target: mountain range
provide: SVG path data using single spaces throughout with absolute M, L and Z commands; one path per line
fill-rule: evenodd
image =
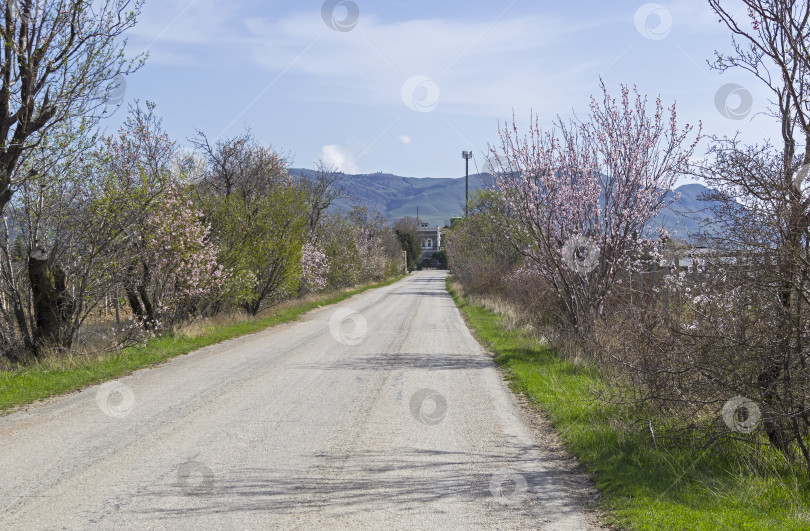
M 330 211 L 347 212 L 357 204 L 382 213 L 391 221 L 406 216 L 418 216 L 424 222 L 434 225 L 448 225 L 452 217 L 463 216 L 465 199 L 465 178 L 405 177 L 380 172 L 371 174 L 339 174 L 336 185 L 343 189 L 343 195 L 332 204 Z M 708 210 L 709 202 L 699 200 L 701 194 L 712 192 L 709 188 L 697 183 L 681 185 L 668 194 L 672 199 L 675 193 L 680 193 L 680 198 L 659 213 L 652 223 L 667 229 L 673 237 L 684 240 L 691 240 L 701 227 L 700 219 L 712 216 Z M 469 175 L 469 188 L 470 198 L 479 189 L 492 185 L 493 179 L 489 173 Z M 292 168 L 289 173 L 306 178 L 314 178 L 316 172 L 308 169 Z

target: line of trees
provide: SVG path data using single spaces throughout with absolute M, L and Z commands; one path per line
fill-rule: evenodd
M 81 139 L 82 155 L 61 163 L 53 163 L 45 151 L 29 157 L 21 169 L 48 166 L 48 174 L 33 172 L 7 204 L 0 239 L 0 282 L 3 346 L 8 357 L 19 358 L 27 352 L 70 349 L 86 321 L 110 300 L 123 301 L 130 320 L 119 332 L 162 332 L 190 319 L 239 308 L 252 315 L 269 306 L 302 294 L 380 280 L 401 271 L 401 247 L 383 215 L 359 206 L 346 215 L 325 212 L 340 193 L 336 173 L 322 166 L 313 178 L 294 177 L 287 170 L 288 160 L 271 148 L 258 143 L 250 131 L 211 143 L 202 132 L 193 139 L 195 151 L 181 151 L 163 130 L 152 103 L 143 106 L 135 104 L 117 135 Z
M 581 120 L 555 123 L 543 132 L 535 120 L 524 138 L 514 124 L 502 126 L 498 148 L 492 150 L 497 185 L 476 199 L 469 219 L 456 226 L 446 239 L 452 271 L 468 291 L 505 297 L 524 310 L 547 337 L 592 360 L 617 381 L 625 394 L 618 399 L 641 402 L 659 425 L 697 428 L 714 441 L 731 439 L 758 442 L 763 440 L 791 463 L 802 464 L 810 474 L 810 260 L 810 182 L 810 113 L 806 104 L 810 82 L 810 8 L 805 1 L 745 0 L 746 16 L 739 19 L 721 0 L 708 0 L 711 7 L 734 36 L 732 53 L 718 54 L 711 65 L 721 71 L 738 67 L 750 72 L 773 93 L 769 113 L 781 126 L 781 137 L 751 146 L 733 138 L 709 137 L 709 152 L 702 162 L 692 158 L 701 131 L 678 126 L 675 105 L 665 110 L 658 99 L 651 108 L 646 98 L 623 87 L 617 100 L 604 89 L 601 100 L 593 99 L 589 115 Z M 655 230 L 650 222 L 665 205 L 675 179 L 685 174 L 700 178 L 714 190 L 707 198 L 717 232 L 703 234 L 703 242 L 726 258 L 695 260 L 691 270 L 668 276 L 664 290 L 654 284 L 628 283 L 627 278 L 666 265 L 669 244 L 667 232 Z
M 401 270 L 401 246 L 383 216 L 360 207 L 345 215 L 326 212 L 341 192 L 335 172 L 320 164 L 313 179 L 293 176 L 287 170 L 290 158 L 258 142 L 250 130 L 229 138 L 209 139 L 202 131 L 190 140 L 194 150 L 181 150 L 166 133 L 152 103 L 130 105 L 124 124 L 115 135 L 100 135 L 98 124 L 114 107 L 122 77 L 136 71 L 145 57 L 125 61 L 123 33 L 134 25 L 143 2 L 126 0 L 8 0 L 0 3 L 0 159 L 0 353 L 15 361 L 76 349 L 101 309 L 113 304 L 124 322 L 108 333 L 113 344 L 169 330 L 190 319 L 239 308 L 252 315 L 283 300 L 313 292 L 383 279 Z

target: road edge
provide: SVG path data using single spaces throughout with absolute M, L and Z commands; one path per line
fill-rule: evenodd
M 303 302 L 270 315 L 248 321 L 215 326 L 200 336 L 192 338 L 180 338 L 167 334 L 148 341 L 146 345 L 129 347 L 106 356 L 91 359 L 64 370 L 52 369 L 39 364 L 14 371 L 0 371 L 0 416 L 8 415 L 31 405 L 83 390 L 90 386 L 117 379 L 143 369 L 155 368 L 173 359 L 228 341 L 247 337 L 260 333 L 276 326 L 297 321 L 307 314 L 320 308 L 342 302 L 356 295 L 393 284 L 408 276 L 400 275 L 383 281 L 358 287 L 345 291 L 328 294 L 321 300 Z

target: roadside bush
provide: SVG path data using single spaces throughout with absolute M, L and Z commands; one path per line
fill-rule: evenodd
M 347 214 L 336 213 L 323 216 L 314 238 L 325 254 L 328 262 L 327 286 L 333 289 L 338 289 L 362 283 L 382 280 L 384 277 L 399 274 L 400 249 L 393 231 L 379 212 L 370 212 L 364 207 L 357 207 Z
M 505 294 L 508 290 L 510 276 L 516 272 L 522 262 L 522 258 L 513 245 L 503 234 L 503 224 L 493 221 L 505 215 L 503 206 L 493 192 L 484 192 L 473 197 L 469 209 L 469 217 L 459 221 L 444 239 L 444 244 L 453 274 L 466 289 L 475 293 L 492 293 Z

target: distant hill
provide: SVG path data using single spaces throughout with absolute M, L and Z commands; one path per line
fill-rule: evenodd
M 463 215 L 465 189 L 464 178 L 425 178 L 405 177 L 383 173 L 372 174 L 341 174 L 338 182 L 348 196 L 337 201 L 333 206 L 334 210 L 347 211 L 354 205 L 365 206 L 372 210 L 378 210 L 390 219 L 396 219 L 406 216 L 416 216 L 418 206 L 420 219 L 431 224 L 443 225 L 448 223 L 451 217 Z M 470 176 L 470 195 L 483 185 L 478 177 Z M 295 168 L 289 171 L 293 174 L 312 178 L 315 171 Z
M 668 199 L 672 198 L 675 192 L 681 194 L 679 199 L 661 212 L 654 219 L 655 224 L 665 227 L 673 237 L 686 241 L 692 241 L 699 232 L 707 232 L 707 227 L 702 223 L 706 219 L 712 219 L 713 215 L 710 209 L 712 202 L 699 200 L 700 195 L 711 193 L 711 189 L 697 183 L 693 183 L 680 186 L 668 194 Z
M 464 215 L 465 178 L 428 178 L 405 177 L 384 173 L 369 174 L 340 174 L 338 184 L 343 187 L 347 196 L 336 201 L 329 210 L 336 211 L 349 211 L 355 205 L 365 206 L 372 210 L 378 210 L 389 219 L 393 220 L 406 216 L 416 216 L 418 207 L 420 220 L 435 225 L 447 225 L 451 217 Z M 697 233 L 700 226 L 700 219 L 711 216 L 706 210 L 708 203 L 698 200 L 699 195 L 711 190 L 699 184 L 688 184 L 678 187 L 675 191 L 681 194 L 680 199 L 657 216 L 654 221 L 658 225 L 662 225 L 675 237 L 686 240 Z M 469 175 L 470 197 L 479 189 L 492 184 L 492 176 L 486 173 Z M 307 169 L 293 168 L 290 173 L 307 178 L 314 178 L 315 171 Z

